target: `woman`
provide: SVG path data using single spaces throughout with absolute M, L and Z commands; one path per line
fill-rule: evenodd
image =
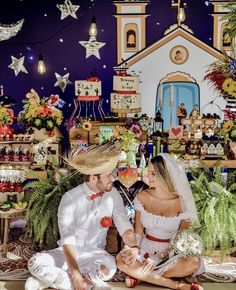
M 185 282 L 172 279 L 185 277 L 190 275 L 194 276 L 204 272 L 204 265 L 202 259 L 198 257 L 183 257 L 176 255 L 169 258 L 169 253 L 171 250 L 170 238 L 180 229 L 185 229 L 189 227 L 191 221 L 197 221 L 197 212 L 190 187 L 184 169 L 176 159 L 167 154 L 160 154 L 152 159 L 148 167 L 148 181 L 149 189 L 140 192 L 134 202 L 136 211 L 135 220 L 135 230 L 140 254 L 134 265 L 130 265 L 129 261 L 130 257 L 130 249 L 126 248 L 121 251 L 117 258 L 118 268 L 127 274 L 126 283 L 126 287 L 133 287 L 137 284 L 138 280 L 173 289 L 190 290 L 199 290 L 203 288 L 196 283 L 189 284 Z

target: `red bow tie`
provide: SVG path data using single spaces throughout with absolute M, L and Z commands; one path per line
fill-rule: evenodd
M 98 197 L 102 197 L 104 193 L 102 192 L 98 192 L 100 193 L 93 194 L 89 197 L 91 201 L 92 200 L 93 200 L 97 198 Z

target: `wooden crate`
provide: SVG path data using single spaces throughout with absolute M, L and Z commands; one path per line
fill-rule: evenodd
M 124 126 L 125 124 L 125 122 L 92 122 L 92 128 L 89 132 L 85 130 L 82 128 L 78 128 L 69 130 L 69 139 L 70 141 L 77 140 L 84 140 L 91 144 L 95 144 L 99 143 L 99 130 L 100 126 Z

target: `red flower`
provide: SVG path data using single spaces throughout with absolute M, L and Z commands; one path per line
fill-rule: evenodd
M 101 226 L 105 228 L 109 228 L 112 224 L 112 218 L 108 216 L 103 216 L 105 217 L 101 218 L 100 222 Z
M 44 106 L 38 110 L 37 115 L 39 117 L 49 117 L 51 116 L 53 112 L 52 108 L 49 107 L 45 105 L 46 106 Z
M 94 82 L 99 82 L 100 80 L 98 77 L 94 76 L 92 77 L 87 78 L 87 81 Z

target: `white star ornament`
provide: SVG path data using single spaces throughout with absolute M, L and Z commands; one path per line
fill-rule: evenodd
M 66 88 L 67 85 L 72 83 L 69 79 L 69 73 L 65 74 L 64 76 L 58 75 L 60 74 L 56 73 L 55 74 L 57 80 L 55 84 L 54 83 L 54 87 L 59 86 L 61 88 L 62 92 L 64 92 Z
M 89 41 L 79 41 L 80 44 L 86 48 L 86 58 L 91 57 L 89 56 L 93 55 L 100 59 L 99 49 L 105 45 L 106 43 L 101 42 L 97 42 L 96 38 L 95 36 L 91 36 L 89 39 Z
M 69 0 L 65 0 L 64 4 L 58 4 L 56 5 L 57 7 L 61 12 L 61 20 L 62 20 L 68 16 L 72 16 L 73 18 L 77 19 L 76 11 L 78 10 L 80 6 L 78 5 L 73 5 L 71 1 Z
M 11 57 L 12 62 L 8 67 L 14 70 L 15 75 L 16 77 L 19 73 L 20 72 L 28 73 L 28 72 L 24 66 L 24 58 L 25 58 L 24 56 L 18 59 L 16 57 L 12 56 Z

